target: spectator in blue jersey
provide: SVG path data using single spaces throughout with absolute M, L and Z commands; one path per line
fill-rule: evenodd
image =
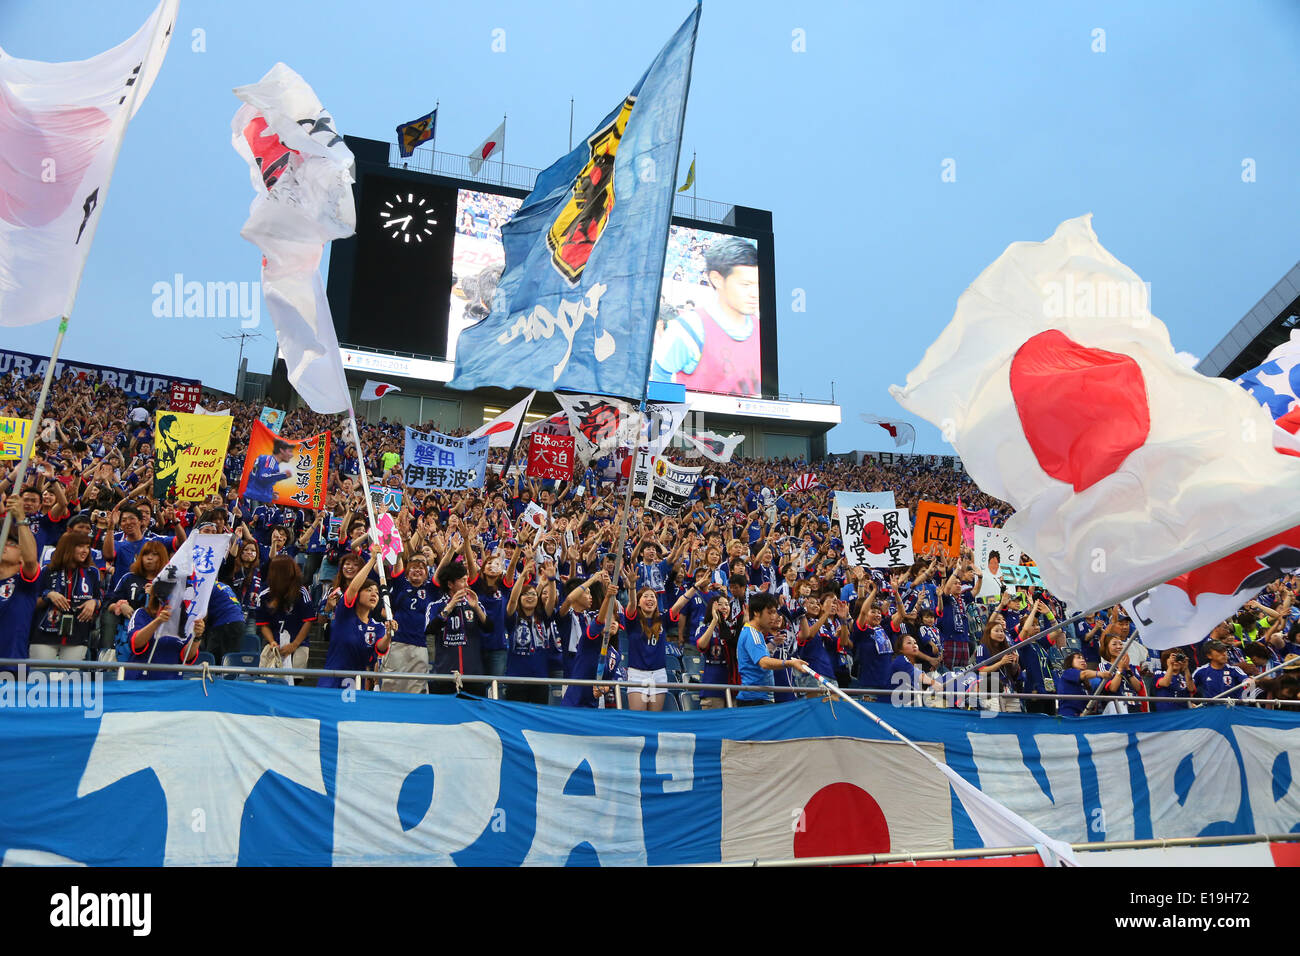
M 4 544 L 0 564 L 0 657 L 21 659 L 28 657 L 29 633 L 39 594 L 40 570 L 37 545 L 25 514 L 21 497 L 11 494 L 6 503 L 14 528 L 9 539 Z
M 719 596 L 713 601 L 708 623 L 695 641 L 696 646 L 703 656 L 702 684 L 726 684 L 732 682 L 732 673 L 741 629 L 731 617 L 731 602 L 726 594 Z M 724 691 L 704 689 L 700 693 L 700 709 L 717 709 L 725 706 Z
M 491 555 L 480 565 L 471 541 L 470 531 L 466 527 L 462 547 L 462 553 L 467 571 L 468 586 L 474 591 L 487 618 L 482 637 L 484 674 L 499 676 L 506 674 L 508 651 L 506 608 L 510 586 L 514 583 L 509 571 L 514 567 L 513 560 L 509 568 L 499 555 Z M 524 549 L 513 548 L 515 556 L 519 556 Z
M 568 678 L 573 676 L 573 669 L 581 646 L 591 625 L 597 622 L 597 613 L 592 609 L 603 601 L 604 588 L 608 583 L 608 575 L 601 571 L 584 580 L 570 580 L 566 586 L 566 596 L 557 611 L 555 619 L 561 648 L 563 677 Z
M 804 599 L 803 612 L 799 620 L 798 647 L 797 655 L 832 685 L 838 686 L 835 679 L 836 663 L 841 641 L 848 636 L 846 626 L 838 618 L 838 613 L 847 613 L 847 606 L 842 606 L 832 593 L 824 596 L 810 595 Z M 815 679 L 801 672 L 796 678 L 796 685 L 814 688 L 818 685 Z
M 601 597 L 599 611 L 589 619 L 581 619 L 586 623 L 578 641 L 569 675 L 572 680 L 595 680 L 608 676 L 612 679 L 608 655 L 602 670 L 602 646 L 608 643 L 610 651 L 616 646 L 620 624 L 616 616 L 609 613 L 616 603 L 615 589 L 609 585 L 608 575 L 601 571 L 594 582 L 590 582 L 591 598 Z M 561 702 L 563 706 L 596 708 L 603 695 L 603 688 L 586 685 L 570 684 L 566 688 Z
M 967 667 L 970 662 L 970 635 L 959 574 L 953 573 L 942 586 L 937 612 L 938 625 L 943 644 L 943 659 L 946 667 L 957 670 Z
M 512 677 L 545 678 L 549 676 L 548 657 L 553 642 L 551 624 L 556 600 L 556 589 L 553 577 L 539 581 L 534 563 L 529 561 L 516 579 L 509 596 L 506 609 L 506 620 L 509 643 L 506 675 Z M 507 685 L 508 700 L 546 705 L 549 688 L 546 684 Z
M 667 634 L 663 621 L 659 598 L 652 587 L 647 586 L 637 589 L 629 574 L 627 581 L 628 590 L 636 594 L 636 601 L 626 609 L 626 619 L 621 628 L 625 635 L 622 645 L 626 650 L 629 681 L 642 685 L 628 694 L 628 705 L 631 710 L 661 711 L 664 703 L 663 697 L 667 692 L 663 685 L 667 682 L 666 657 Z
M 917 663 L 919 647 L 915 638 L 911 634 L 903 633 L 895 638 L 896 652 L 892 661 L 889 678 L 891 689 L 890 702 L 895 706 L 921 706 L 923 702 L 923 693 L 925 689 L 934 686 L 934 680 L 924 673 Z
M 850 637 L 845 643 L 853 652 L 857 667 L 856 687 L 884 691 L 889 688 L 889 677 L 893 656 L 893 644 L 882 625 L 882 613 L 876 599 L 877 589 L 874 581 L 867 592 L 861 599 Z
M 1194 670 L 1192 680 L 1197 696 L 1204 698 L 1213 698 L 1230 691 L 1226 696 L 1241 699 L 1243 689 L 1250 680 L 1243 670 L 1228 663 L 1229 647 L 1223 641 L 1211 640 L 1204 647 L 1209 662 Z
M 204 649 L 210 653 L 219 664 L 227 654 L 241 651 L 246 630 L 246 615 L 238 598 L 229 586 L 218 580 L 214 585 L 210 595 L 206 618 L 206 629 L 204 639 Z
M 1042 601 L 1036 598 L 1025 617 L 1021 620 L 1017 635 L 1017 653 L 1021 674 L 1021 691 L 1026 694 L 1049 695 L 1055 693 L 1055 686 L 1051 668 L 1052 646 L 1049 639 L 1031 640 L 1041 629 L 1038 623 L 1038 614 L 1047 613 L 1042 606 Z M 1022 702 L 1023 710 L 1030 713 L 1051 714 L 1055 711 L 1055 701 L 1045 696 L 1034 699 L 1027 699 Z
M 1059 674 L 1059 693 L 1061 697 L 1057 702 L 1057 716 L 1082 717 L 1088 701 L 1079 698 L 1090 695 L 1093 684 L 1100 676 L 1100 672 L 1090 668 L 1086 656 L 1080 651 L 1068 651 L 1063 655 L 1062 668 Z
M 1188 680 L 1190 669 L 1187 654 L 1180 648 L 1162 650 L 1160 657 L 1160 667 L 1151 671 L 1154 678 L 1153 695 L 1156 699 L 1152 705 L 1155 712 L 1186 710 L 1186 705 L 1177 702 L 1192 699 L 1192 686 Z
M 981 708 L 996 712 L 1020 710 L 1019 700 L 1001 698 L 1000 691 L 1017 692 L 1021 667 L 1018 655 L 1014 652 L 996 657 L 1010 648 L 1005 620 L 1000 613 L 995 612 L 989 616 L 976 652 L 976 669 L 981 676 L 979 701 Z
M 42 595 L 37 606 L 39 614 L 29 649 L 33 658 L 80 661 L 85 658 L 100 598 L 100 580 L 98 571 L 92 563 L 90 540 L 83 532 L 69 532 L 61 538 L 49 563 L 43 571 L 39 589 Z
M 430 668 L 427 631 L 432 607 L 439 597 L 439 590 L 429 579 L 427 560 L 423 554 L 416 552 L 404 563 L 400 558 L 392 576 L 390 601 L 397 627 L 393 635 L 390 649 L 383 661 L 382 671 L 389 673 L 414 673 L 427 674 Z M 385 691 L 416 693 L 428 692 L 427 680 L 385 678 L 380 688 Z
M 441 571 L 438 580 L 444 594 L 431 606 L 429 630 L 435 637 L 433 672 L 440 674 L 483 675 L 482 635 L 489 622 L 476 592 L 468 585 L 467 569 L 463 563 L 454 562 Z M 435 693 L 456 693 L 455 684 L 439 683 L 432 688 Z M 483 695 L 486 689 L 483 685 L 470 685 L 467 689 Z
M 308 639 L 311 625 L 317 618 L 310 595 L 302 585 L 301 571 L 292 557 L 283 554 L 272 558 L 267 567 L 265 588 L 260 592 L 257 610 L 254 614 L 253 622 L 263 643 L 263 658 L 278 656 L 284 668 L 305 669 L 309 654 Z M 268 655 L 268 648 L 276 649 Z
M 194 620 L 192 637 L 185 637 L 183 625 L 179 635 L 163 634 L 164 626 L 172 617 L 171 608 L 162 601 L 169 600 L 172 589 L 180 585 L 176 582 L 169 582 L 165 592 L 160 585 L 161 578 L 154 578 L 147 586 L 147 604 L 135 612 L 127 627 L 128 662 L 139 664 L 192 664 L 197 660 L 199 643 L 205 631 L 205 621 L 201 618 Z M 175 670 L 141 669 L 127 669 L 124 677 L 129 680 L 148 680 L 181 679 L 182 673 Z
M 148 541 L 136 552 L 134 560 L 106 600 L 108 610 L 114 615 L 115 627 L 115 643 L 119 660 L 129 653 L 127 624 L 137 610 L 145 606 L 148 599 L 148 585 L 163 569 L 171 559 L 166 546 L 159 541 Z
M 773 656 L 768 650 L 767 635 L 771 634 L 781 625 L 777 598 L 771 594 L 757 594 L 750 599 L 748 618 L 739 635 L 737 649 L 738 668 L 742 685 L 759 688 L 774 688 L 773 672 L 782 669 L 799 670 L 805 665 L 797 656 L 784 659 Z M 769 704 L 775 702 L 772 690 L 740 690 L 737 694 L 738 706 L 747 706 Z
M 316 686 L 329 688 L 358 687 L 360 674 L 370 668 L 372 654 L 386 654 L 390 645 L 390 636 L 396 629 L 396 622 L 383 620 L 375 613 L 380 601 L 379 582 L 369 576 L 382 552 L 380 545 L 372 542 L 370 558 L 353 577 L 338 602 L 331 625 L 328 651 L 325 666 L 326 670 L 355 671 L 358 677 L 327 676 L 320 679 Z
M 274 486 L 295 473 L 291 463 L 294 453 L 293 443 L 280 439 L 275 439 L 270 454 L 257 456 L 250 471 L 243 495 L 250 500 L 270 503 L 274 497 Z
M 38 555 L 55 545 L 65 529 L 69 514 L 67 499 L 62 482 L 42 474 L 37 477 L 36 482 L 23 489 L 21 496 L 26 516 L 37 544 Z
M 719 596 L 711 579 L 711 572 L 707 566 L 699 566 L 694 569 L 693 583 L 683 591 L 669 610 L 669 622 L 680 622 L 684 629 L 682 634 L 693 643 L 698 640 L 707 623 L 710 606 Z

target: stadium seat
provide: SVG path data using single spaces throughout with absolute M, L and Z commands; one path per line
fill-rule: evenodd
M 562 705 L 563 697 L 563 686 L 552 686 L 549 691 L 549 705 L 554 706 L 558 706 Z
M 679 709 L 683 711 L 693 711 L 700 710 L 700 700 L 699 693 L 694 691 L 679 691 Z
M 249 682 L 253 682 L 289 686 L 288 679 L 280 677 L 243 674 L 235 675 L 235 680 Z
M 262 640 L 256 633 L 250 634 L 246 631 L 241 640 L 240 651 L 256 655 L 260 653 L 260 648 Z
M 256 653 L 244 651 L 228 653 L 222 657 L 222 666 L 228 667 L 232 666 L 253 667 L 259 666 L 260 662 L 260 656 Z M 222 675 L 229 679 L 236 676 L 247 676 L 245 675 Z
M 676 712 L 682 709 L 675 694 L 671 692 L 666 692 L 664 696 L 663 712 Z
M 202 664 L 215 665 L 216 661 L 214 655 L 206 651 L 200 651 L 194 663 L 197 666 L 201 666 Z
M 684 658 L 685 668 L 685 674 L 691 681 L 698 682 L 702 679 L 702 658 L 698 656 Z

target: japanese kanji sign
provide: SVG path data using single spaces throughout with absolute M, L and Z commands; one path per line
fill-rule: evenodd
M 912 537 L 909 516 L 906 509 L 874 509 L 862 506 L 840 508 L 840 523 L 846 558 L 850 565 L 884 569 L 910 567 L 914 561 Z
M 915 550 L 922 554 L 933 556 L 941 555 L 952 558 L 959 558 L 962 540 L 960 525 L 956 506 L 921 500 L 917 508 L 917 516 Z
M 172 380 L 170 387 L 169 409 L 174 412 L 194 413 L 195 405 L 201 400 L 201 387 L 198 383 L 191 384 Z
M 662 514 L 668 517 L 679 517 L 686 508 L 702 471 L 702 467 L 681 467 L 670 463 L 663 458 L 657 458 L 652 469 L 651 487 L 646 500 L 646 510 Z
M 545 479 L 568 480 L 573 476 L 575 438 L 571 436 L 558 436 L 534 433 L 530 438 L 526 475 Z
M 239 490 L 241 495 L 251 500 L 319 511 L 323 507 L 327 483 L 330 448 L 330 432 L 326 431 L 309 438 L 294 441 L 275 434 L 260 421 L 254 421 Z
M 452 437 L 435 432 L 422 433 L 407 427 L 403 460 L 403 478 L 406 485 L 413 488 L 462 490 L 483 487 L 490 439 L 486 435 L 473 439 Z

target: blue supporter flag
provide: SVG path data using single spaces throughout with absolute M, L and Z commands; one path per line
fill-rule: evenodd
M 412 155 L 416 147 L 435 138 L 436 133 L 437 109 L 419 118 L 395 127 L 402 158 L 406 158 Z
M 644 391 L 663 274 L 665 251 L 699 12 L 698 4 L 630 93 L 577 148 L 538 175 L 533 191 L 503 230 L 506 269 L 496 290 L 492 313 L 460 334 L 453 387 L 467 390 L 484 386 L 559 389 L 640 398 Z

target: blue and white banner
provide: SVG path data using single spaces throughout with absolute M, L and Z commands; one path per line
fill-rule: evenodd
M 60 359 L 56 363 L 53 381 L 57 383 L 69 376 L 93 383 L 101 383 L 122 390 L 131 396 L 148 397 L 161 390 L 166 391 L 175 383 L 199 385 L 199 380 L 181 377 Z M 0 378 L 14 371 L 23 379 L 43 378 L 48 365 L 49 357 L 0 348 Z
M 422 433 L 406 426 L 403 462 L 403 480 L 408 487 L 424 489 L 449 489 L 458 490 L 483 487 L 490 439 L 486 436 L 475 438 L 458 438 L 435 432 Z
M 502 231 L 506 268 L 496 289 L 491 314 L 460 333 L 453 388 L 524 386 L 547 391 L 558 389 L 630 397 L 644 394 L 653 326 L 657 318 L 682 127 L 699 15 L 698 4 L 630 93 L 582 143 L 538 176 L 533 191 Z
M 978 847 L 981 839 L 946 779 L 923 757 L 888 737 L 854 709 L 812 701 L 757 708 L 675 714 L 588 711 L 484 700 L 271 686 L 231 681 L 109 681 L 91 699 L 69 707 L 0 675 L 0 776 L 23 785 L 0 788 L 0 854 L 6 863 L 67 860 L 97 865 L 665 864 Z M 1298 831 L 1300 824 L 1300 723 L 1294 715 L 1245 707 L 1199 709 L 1182 713 L 1067 719 L 878 706 L 878 712 L 932 756 L 1056 840 L 1086 842 Z
M 850 492 L 837 490 L 832 492 L 832 517 L 838 519 L 840 515 L 840 509 L 850 510 L 856 507 L 862 507 L 879 510 L 891 510 L 896 508 L 894 491 L 890 490 L 879 492 Z

